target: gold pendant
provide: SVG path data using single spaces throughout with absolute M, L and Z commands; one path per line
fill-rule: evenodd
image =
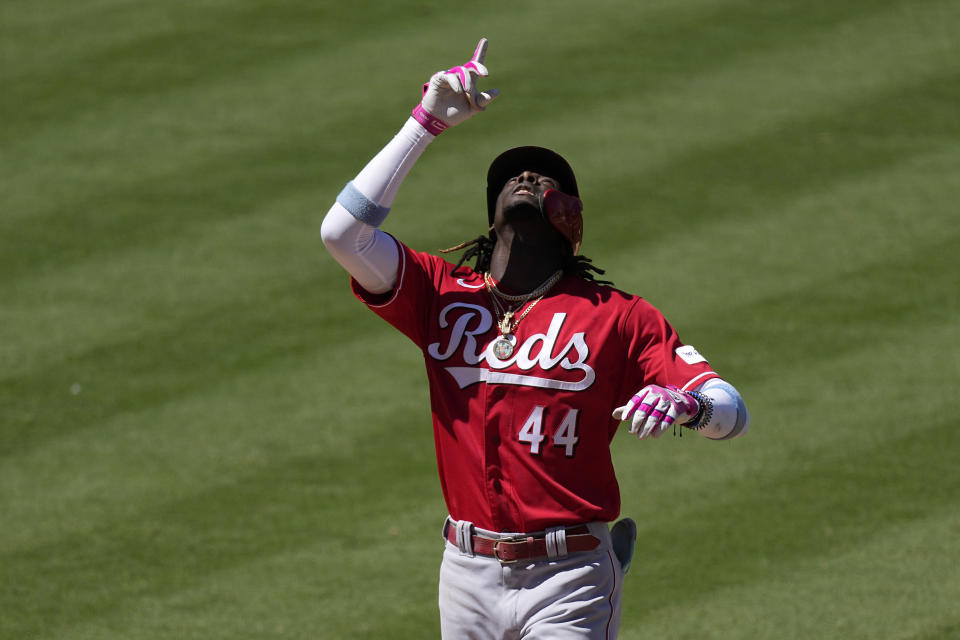
M 502 319 L 498 324 L 499 329 L 502 335 L 506 335 L 510 334 L 512 330 L 512 319 L 515 312 L 507 311 Z
M 515 338 L 512 334 L 507 334 L 505 335 L 500 335 L 494 342 L 492 346 L 493 354 L 500 360 L 507 360 L 513 355 Z

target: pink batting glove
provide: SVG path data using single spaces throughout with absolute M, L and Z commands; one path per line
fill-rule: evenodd
M 485 77 L 490 74 L 483 63 L 488 45 L 487 39 L 482 37 L 470 61 L 447 70 L 435 73 L 423 87 L 422 101 L 414 109 L 412 115 L 419 122 L 432 134 L 437 135 L 450 126 L 456 126 L 484 109 L 499 93 L 496 89 L 480 92 L 476 82 L 478 77 Z
M 673 386 L 662 387 L 658 385 L 648 385 L 639 391 L 624 405 L 615 409 L 612 414 L 615 419 L 623 421 L 631 419 L 631 426 L 629 431 L 640 439 L 651 437 L 657 438 L 665 431 L 677 422 L 682 425 L 693 419 L 700 412 L 700 404 L 694 396 Z

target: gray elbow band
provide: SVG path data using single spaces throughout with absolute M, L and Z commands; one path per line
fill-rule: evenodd
M 383 207 L 368 198 L 355 187 L 351 180 L 337 197 L 336 201 L 348 211 L 359 221 L 377 228 L 386 218 L 390 210 L 389 207 Z

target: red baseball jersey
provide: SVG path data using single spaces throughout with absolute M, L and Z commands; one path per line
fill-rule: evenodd
M 405 334 L 423 351 L 428 376 L 437 460 L 442 489 L 451 518 L 470 521 L 479 527 L 500 532 L 527 532 L 591 521 L 613 521 L 620 513 L 620 497 L 609 448 L 619 424 L 610 413 L 648 383 L 690 388 L 717 376 L 703 357 L 682 342 L 660 312 L 643 299 L 573 276 L 564 276 L 514 329 L 516 349 L 505 361 L 495 357 L 490 345 L 499 335 L 493 303 L 481 276 L 430 254 L 415 252 L 398 242 L 401 254 L 398 281 L 391 293 L 373 295 L 352 282 L 355 295 L 381 317 Z

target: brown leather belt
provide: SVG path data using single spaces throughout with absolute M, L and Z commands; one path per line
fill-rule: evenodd
M 472 551 L 476 554 L 495 558 L 502 564 L 509 564 L 523 560 L 534 561 L 548 558 L 547 545 L 544 533 L 532 535 L 519 535 L 506 538 L 491 538 L 475 534 L 471 536 Z M 567 527 L 565 540 L 568 554 L 592 550 L 600 546 L 601 540 L 590 534 L 587 525 Z M 445 527 L 445 537 L 452 545 L 458 545 L 457 528 L 448 521 Z

